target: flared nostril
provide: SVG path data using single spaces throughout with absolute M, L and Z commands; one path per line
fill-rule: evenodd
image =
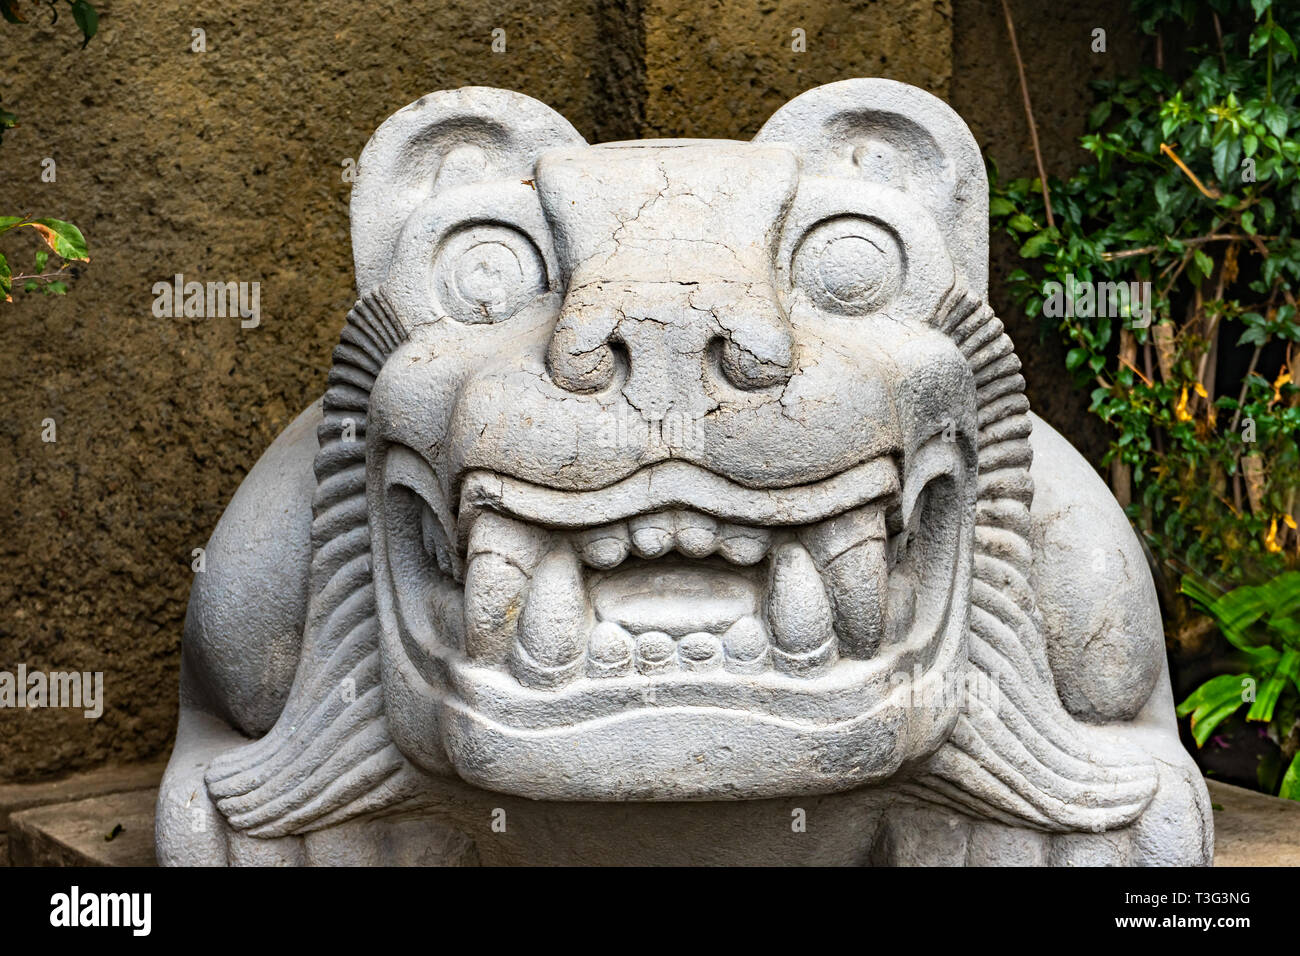
M 553 381 L 567 391 L 578 393 L 591 393 L 601 391 L 609 387 L 618 373 L 620 361 L 619 350 L 611 343 L 604 343 L 594 348 L 582 349 L 573 330 L 561 328 L 557 330 L 548 347 L 547 356 L 548 371 Z
M 738 345 L 732 339 L 718 339 L 718 363 L 726 380 L 736 388 L 748 391 L 757 390 L 785 384 L 792 374 L 790 361 L 766 361 Z

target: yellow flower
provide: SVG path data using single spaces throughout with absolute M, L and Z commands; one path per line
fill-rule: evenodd
M 1189 422 L 1193 420 L 1193 416 L 1187 412 L 1188 396 L 1188 391 L 1186 387 L 1183 387 L 1180 398 L 1174 409 L 1175 419 L 1181 422 Z
M 1203 384 L 1198 381 L 1194 387 L 1195 392 L 1203 399 L 1208 399 L 1208 394 Z
M 1264 545 L 1267 551 L 1271 553 L 1279 553 L 1283 550 L 1277 541 L 1277 534 L 1278 522 L 1275 516 L 1270 523 L 1270 527 L 1264 540 Z
M 1280 400 L 1282 387 L 1291 381 L 1291 376 L 1289 370 L 1284 367 L 1273 384 L 1273 396 L 1270 405 L 1274 404 Z

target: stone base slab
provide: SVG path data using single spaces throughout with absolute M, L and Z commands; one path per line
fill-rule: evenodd
M 10 865 L 53 867 L 63 866 L 134 867 L 155 865 L 154 810 L 157 794 L 156 786 L 24 810 L 11 816 L 9 838 Z
M 1300 866 L 1300 802 L 1280 799 L 1242 788 L 1206 779 L 1214 810 L 1216 866 Z

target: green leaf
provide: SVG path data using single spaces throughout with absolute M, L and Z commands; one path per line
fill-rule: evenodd
M 1275 103 L 1264 108 L 1262 119 L 1265 125 L 1273 135 L 1281 139 L 1285 136 L 1288 125 L 1288 118 L 1285 110 Z
M 31 223 L 40 233 L 51 250 L 65 259 L 72 260 L 89 261 L 86 242 L 80 230 L 72 223 L 55 219 L 37 219 Z
M 86 0 L 73 0 L 70 4 L 74 19 L 83 34 L 84 38 L 82 49 L 86 47 L 93 36 L 97 33 L 98 25 L 98 15 L 96 9 Z
M 50 254 L 45 250 L 39 250 L 35 255 L 35 272 L 40 273 L 44 271 Z
M 1218 596 L 1216 592 L 1212 591 L 1206 583 L 1191 575 L 1184 575 L 1180 584 L 1180 591 L 1208 613 L 1212 613 L 1211 610 Z
M 1205 682 L 1189 695 L 1176 709 L 1177 715 L 1181 717 L 1191 714 L 1198 710 L 1208 711 L 1232 697 L 1241 698 L 1243 687 L 1242 680 L 1249 679 L 1250 675 L 1243 674 L 1235 675 L 1228 674 L 1215 677 Z
M 1254 225 L 1254 215 L 1252 211 L 1248 210 L 1242 213 L 1241 219 L 1242 229 L 1248 234 L 1254 235 L 1256 232 Z
M 1193 716 L 1192 734 L 1199 747 L 1203 746 L 1218 726 L 1240 708 L 1243 702 L 1238 698 L 1234 700 L 1227 700 L 1215 709 L 1211 710 L 1198 720 Z
M 1279 47 L 1288 53 L 1293 59 L 1297 59 L 1297 49 L 1295 44 L 1289 34 L 1279 25 L 1274 25 L 1272 32 L 1272 39 Z
M 1263 49 L 1268 45 L 1270 32 L 1265 26 L 1260 26 L 1253 31 L 1250 38 L 1248 48 L 1249 54 L 1253 57 L 1259 50 Z
M 989 210 L 990 216 L 997 217 L 1004 217 L 1014 212 L 1016 207 L 1013 202 L 1005 197 L 997 196 L 990 200 Z
M 1020 213 L 1011 218 L 1007 223 L 1008 227 L 1019 232 L 1031 232 L 1038 228 L 1032 219 L 1027 215 Z
M 1212 151 L 1212 166 L 1217 177 L 1221 182 L 1226 180 L 1228 176 L 1229 153 L 1232 143 L 1230 139 L 1224 138 L 1216 142 Z
M 11 296 L 10 294 L 12 286 L 11 272 L 5 256 L 0 253 L 0 295 L 4 296 L 5 301 L 11 301 Z
M 68 288 L 66 284 L 61 281 L 51 281 L 45 288 L 46 294 L 62 295 L 66 294 Z
M 1019 255 L 1024 258 L 1035 258 L 1043 253 L 1053 240 L 1050 234 L 1045 231 L 1036 234 L 1028 239 L 1020 248 Z
M 1296 753 L 1283 777 L 1279 790 L 1278 796 L 1285 799 L 1300 800 L 1300 753 Z
M 1112 109 L 1112 101 L 1108 100 L 1103 100 L 1096 105 L 1090 112 L 1088 118 L 1089 128 L 1094 130 L 1099 128 L 1109 116 Z
M 1082 348 L 1073 348 L 1068 351 L 1066 358 L 1066 365 L 1068 370 L 1073 371 L 1083 364 L 1087 357 L 1087 351 Z
M 1300 661 L 1300 654 L 1289 651 L 1282 656 L 1282 661 L 1258 690 L 1256 699 L 1252 704 L 1247 714 L 1247 720 L 1267 722 L 1272 720 L 1279 697 L 1296 671 L 1296 666 Z M 1287 673 L 1283 671 L 1284 666 L 1288 668 Z
M 1198 249 L 1194 253 L 1195 262 L 1202 276 L 1207 278 L 1213 271 L 1214 267 L 1214 263 L 1210 256 Z

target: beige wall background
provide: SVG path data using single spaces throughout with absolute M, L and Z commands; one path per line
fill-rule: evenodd
M 781 104 L 811 86 L 851 76 L 886 76 L 919 85 L 952 102 L 1006 175 L 1025 174 L 1034 167 L 1000 0 L 609 0 L 505 0 L 490 6 L 461 0 L 322 0 L 293 4 L 235 0 L 203 9 L 175 0 L 138 4 L 100 0 L 100 32 L 83 51 L 70 21 L 0 26 L 0 98 L 21 122 L 0 144 L 0 212 L 71 219 L 85 231 L 92 255 L 65 299 L 20 296 L 0 309 L 3 410 L 0 433 L 0 669 L 103 671 L 106 702 L 98 721 L 69 710 L 0 710 L 0 780 L 22 780 L 165 753 L 174 727 L 181 627 L 191 578 L 190 552 L 203 544 L 239 482 L 272 439 L 323 388 L 330 351 L 353 296 L 344 160 L 357 157 L 372 131 L 391 113 L 429 91 L 471 84 L 516 88 L 554 106 L 592 141 L 654 136 L 749 136 Z M 1049 169 L 1063 175 L 1078 164 L 1090 79 L 1136 65 L 1137 38 L 1121 0 L 1071 4 L 1012 3 Z M 1105 446 L 1080 397 L 1062 389 L 1061 350 L 1004 307 L 1024 361 L 1035 407 L 1095 459 Z M 155 319 L 151 286 L 178 273 L 192 279 L 261 282 L 262 325 L 245 331 L 236 319 Z M 37 245 L 7 236 L 2 250 L 28 267 Z M 1091 30 L 1107 29 L 1108 53 L 1090 52 Z M 57 182 L 39 180 L 45 157 L 57 162 Z M 506 53 L 491 52 L 492 30 L 506 30 Z M 57 422 L 57 442 L 41 442 L 42 420 Z M 790 50 L 795 28 L 806 31 L 807 52 Z M 190 51 L 194 29 L 205 31 L 206 53 Z M 994 242 L 994 276 L 1007 250 Z

